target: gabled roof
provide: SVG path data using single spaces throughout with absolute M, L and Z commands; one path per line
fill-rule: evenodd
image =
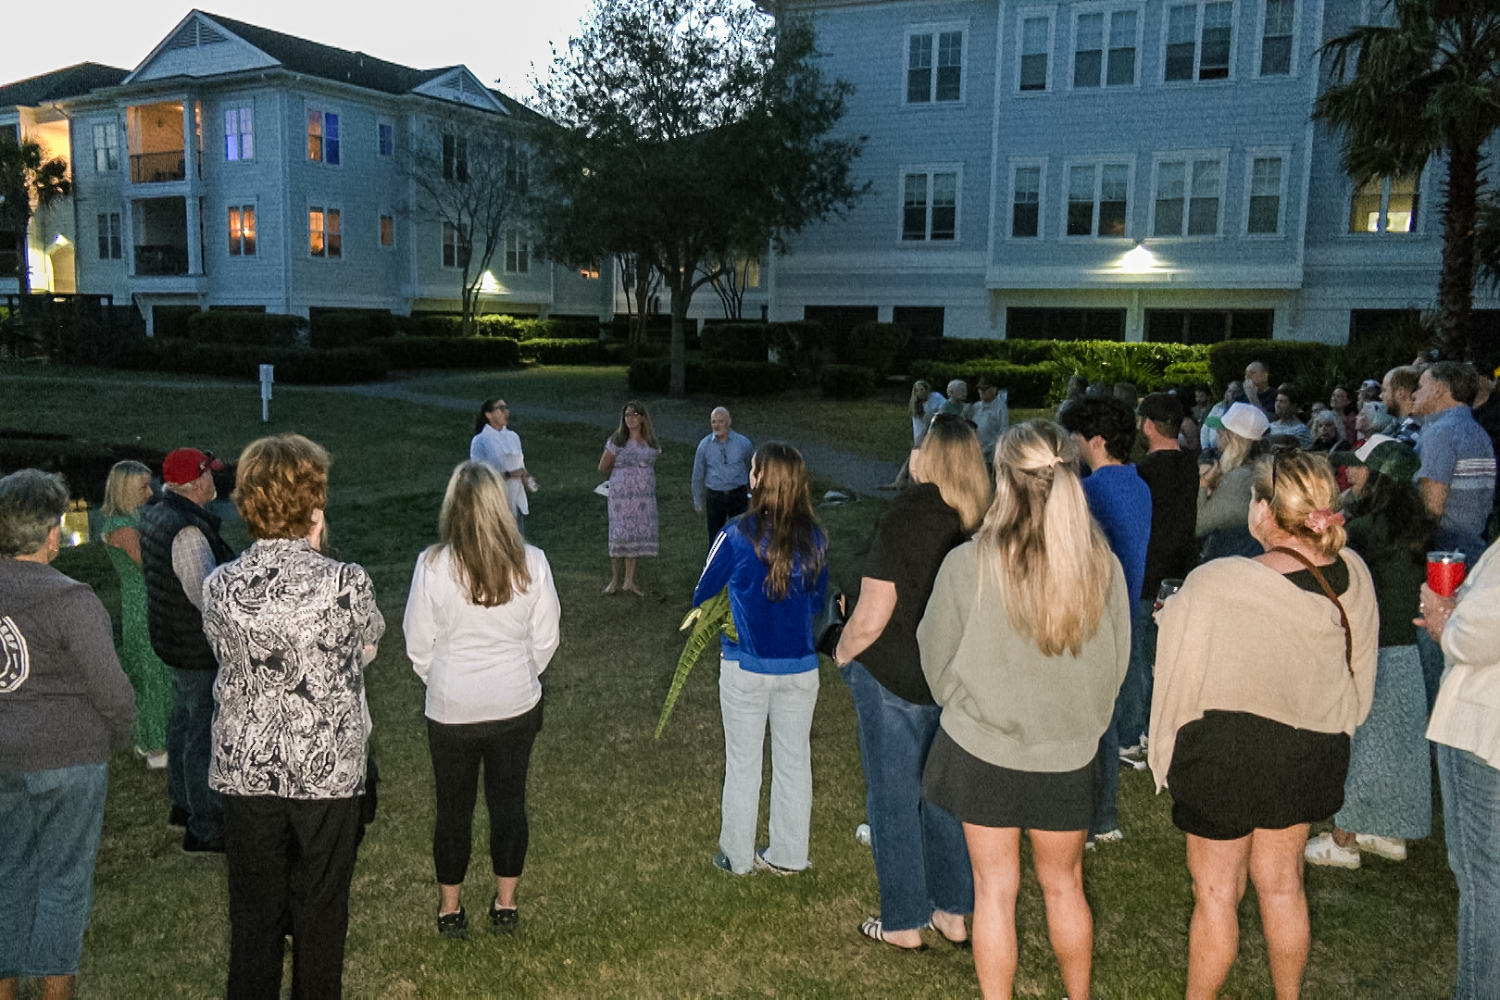
M 295 72 L 392 94 L 405 94 L 447 69 L 419 70 L 362 53 L 326 45 L 208 12 L 202 11 L 210 20 L 237 35 L 276 60 L 285 68 Z
M 92 62 L 83 62 L 77 64 L 5 85 L 0 87 L 0 107 L 26 106 L 35 107 L 48 102 L 82 96 L 94 89 L 118 85 L 128 74 L 127 70 Z

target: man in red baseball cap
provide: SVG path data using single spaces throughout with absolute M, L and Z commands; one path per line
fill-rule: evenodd
M 195 854 L 223 852 L 220 797 L 207 786 L 211 744 L 210 730 L 214 711 L 213 686 L 218 664 L 202 630 L 202 585 L 215 566 L 233 559 L 235 554 L 219 534 L 220 519 L 205 508 L 218 495 L 212 473 L 225 467 L 211 452 L 181 447 L 166 455 L 162 468 L 164 491 L 160 500 L 148 505 L 141 515 L 140 542 L 147 597 L 148 629 L 153 649 L 173 670 L 173 707 L 167 728 L 169 826 L 184 828 L 183 851 Z

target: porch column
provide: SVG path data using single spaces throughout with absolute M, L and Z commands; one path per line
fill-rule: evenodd
M 1138 289 L 1132 289 L 1127 312 L 1124 340 L 1128 342 L 1142 342 L 1145 338 L 1144 310 L 1142 300 L 1142 292 Z

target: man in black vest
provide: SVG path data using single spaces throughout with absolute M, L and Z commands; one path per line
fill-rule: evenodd
M 184 447 L 168 454 L 163 463 L 163 496 L 143 510 L 140 527 L 140 543 L 147 596 L 148 628 L 153 649 L 173 670 L 173 707 L 167 729 L 168 789 L 172 807 L 168 825 L 185 827 L 183 849 L 187 853 L 223 853 L 220 797 L 207 786 L 214 704 L 213 687 L 218 664 L 202 631 L 202 585 L 209 572 L 235 555 L 219 534 L 220 519 L 205 509 L 217 494 L 212 472 L 225 468 L 212 454 Z

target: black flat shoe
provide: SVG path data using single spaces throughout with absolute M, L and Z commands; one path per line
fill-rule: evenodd
M 491 932 L 510 934 L 516 931 L 519 921 L 518 910 L 514 907 L 499 907 L 497 896 L 489 909 L 489 920 Z
M 468 927 L 466 914 L 461 905 L 457 912 L 437 915 L 437 928 L 440 935 L 453 940 L 466 940 Z

